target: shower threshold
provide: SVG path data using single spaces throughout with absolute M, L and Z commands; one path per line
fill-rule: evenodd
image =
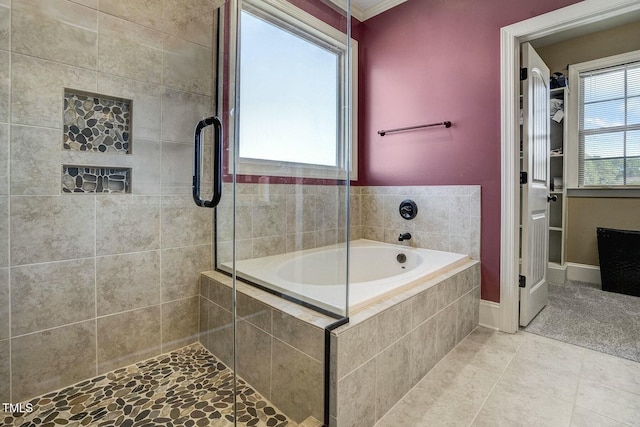
M 182 348 L 81 382 L 72 386 L 31 399 L 32 413 L 0 414 L 0 424 L 25 427 L 49 425 L 84 426 L 159 426 L 233 426 L 234 383 L 234 372 L 198 343 Z M 237 380 L 237 426 L 247 426 L 292 427 L 297 425 L 269 402 L 242 379 Z

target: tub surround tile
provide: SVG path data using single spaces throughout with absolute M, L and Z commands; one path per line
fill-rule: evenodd
M 211 270 L 211 245 L 202 245 L 171 249 L 162 250 L 162 265 L 161 269 L 162 279 L 162 301 L 165 302 L 197 295 L 199 294 L 199 284 L 200 272 Z
M 457 335 L 456 331 L 457 327 L 456 323 L 457 315 L 457 307 L 452 304 L 441 311 L 436 315 L 437 327 L 437 356 L 438 360 L 442 359 L 456 344 Z
M 405 301 L 390 308 L 379 314 L 376 319 L 377 323 L 376 328 L 377 348 L 377 352 L 381 352 L 386 348 L 408 333 L 411 329 L 411 301 Z
M 201 295 L 220 306 L 231 313 L 233 300 L 233 292 L 232 287 L 226 286 L 215 280 L 202 274 L 201 279 Z
M 11 36 L 12 50 L 18 53 L 95 70 L 97 64 L 98 34 L 97 11 L 75 3 L 63 0 L 21 0 L 12 3 L 12 15 Z M 42 43 L 43 40 L 55 40 L 55 43 Z
M 150 196 L 128 196 L 116 195 L 110 196 L 102 195 L 96 199 L 97 216 L 96 220 L 97 230 L 97 255 L 108 255 L 132 252 L 160 249 L 160 197 Z
M 376 413 L 376 373 L 377 361 L 373 359 L 362 365 L 347 376 L 338 381 L 337 388 L 338 392 L 337 407 L 337 417 L 339 421 L 338 425 L 342 426 L 365 427 L 373 426 L 377 422 Z M 348 398 L 340 398 L 340 396 L 348 396 Z
M 280 340 L 298 349 L 318 361 L 324 361 L 324 330 L 276 310 L 273 310 L 273 335 Z
M 98 257 L 96 263 L 96 275 L 97 309 L 98 316 L 102 316 L 140 308 L 160 303 L 160 252 L 156 251 Z
M 236 295 L 237 301 L 237 305 L 236 309 L 237 315 L 261 329 L 267 333 L 272 334 L 272 311 L 271 307 L 253 298 L 247 296 L 244 294 L 240 293 Z
M 0 340 L 2 340 L 10 337 L 10 295 L 9 272 L 9 268 L 0 268 Z
M 11 350 L 12 402 L 21 402 L 35 396 L 73 384 L 96 374 L 96 322 L 92 320 L 23 336 L 12 339 Z
M 473 292 L 470 291 L 460 298 L 456 303 L 457 312 L 456 331 L 456 343 L 462 341 L 466 336 L 470 334 L 477 324 L 475 321 L 475 313 L 474 315 L 475 302 Z
M 153 29 L 100 12 L 98 16 L 98 23 L 100 30 L 98 41 L 99 45 L 98 56 L 98 70 L 101 72 L 160 85 L 162 78 L 162 33 Z
M 435 315 L 438 311 L 438 288 L 443 285 L 438 283 L 438 285 L 431 287 L 420 293 L 413 299 L 411 300 L 412 310 L 412 326 L 413 328 L 417 327 L 428 319 Z
M 96 92 L 96 72 L 89 70 L 13 53 L 12 58 L 12 82 L 11 99 L 12 105 L 11 116 L 12 123 L 62 129 L 63 108 L 62 95 L 63 88 L 71 88 L 83 91 Z
M 296 422 L 302 422 L 310 416 L 321 419 L 323 415 L 323 366 L 322 362 L 311 358 L 301 352 L 277 339 L 273 340 L 272 355 L 273 360 L 271 394 L 271 399 L 273 403 Z
M 264 357 L 272 354 L 272 336 L 243 320 L 237 321 L 237 348 L 236 352 L 237 356 L 237 374 L 244 379 L 250 384 L 259 392 L 269 399 L 273 397 L 271 391 L 271 384 L 272 380 L 271 369 L 271 357 Z
M 11 225 L 11 259 L 12 265 L 19 265 L 88 257 L 95 255 L 95 196 L 72 197 L 56 196 L 43 196 L 36 198 L 17 196 L 12 196 L 10 217 Z M 73 221 L 68 221 L 67 212 L 73 212 Z M 83 224 L 82 228 L 76 225 Z M 73 241 L 73 245 L 68 244 Z
M 285 253 L 286 249 L 286 236 L 276 236 L 272 237 L 255 238 L 251 240 L 252 244 L 253 257 L 261 257 L 280 254 Z
M 233 363 L 233 347 L 234 343 L 233 330 L 233 315 L 219 306 L 201 297 L 201 319 L 206 316 L 206 322 L 205 329 L 200 330 L 201 341 L 206 348 L 227 365 L 231 366 Z
M 199 296 L 193 297 L 162 304 L 162 353 L 170 351 L 198 341 L 198 330 Z
M 77 260 L 39 264 L 11 268 L 11 295 L 12 337 L 90 319 L 95 316 L 95 261 L 91 259 Z
M 338 355 L 338 378 L 342 378 L 347 374 L 371 358 L 376 354 L 378 342 L 376 337 L 377 319 L 374 318 L 347 329 L 342 332 L 338 332 L 340 353 Z
M 409 336 L 410 348 L 410 380 L 412 385 L 417 383 L 421 379 L 434 367 L 437 362 L 437 322 L 435 318 L 430 319 L 421 324 L 412 331 Z
M 132 362 L 156 355 L 160 353 L 161 321 L 159 306 L 154 306 L 98 318 L 97 323 L 97 359 L 98 373 L 106 372 Z
M 391 346 L 381 353 L 376 356 L 376 420 L 378 420 L 397 402 L 408 392 L 411 387 L 411 375 L 409 367 L 411 354 L 409 337 L 405 337 L 396 344 Z

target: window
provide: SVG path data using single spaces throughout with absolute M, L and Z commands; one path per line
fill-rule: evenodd
M 258 174 L 328 178 L 345 178 L 346 150 L 348 124 L 345 116 L 346 88 L 350 87 L 346 74 L 347 58 L 346 35 L 298 9 L 286 11 L 294 7 L 285 2 L 264 2 L 244 2 L 241 14 L 240 42 L 238 166 L 240 174 Z
M 590 63 L 578 64 L 579 89 L 578 112 L 578 187 L 617 187 L 640 186 L 640 55 L 635 60 L 627 54 L 591 62 L 599 62 L 598 67 L 587 68 Z

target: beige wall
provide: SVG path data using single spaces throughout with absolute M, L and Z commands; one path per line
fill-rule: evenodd
M 200 272 L 211 268 L 212 236 L 211 211 L 195 207 L 190 197 L 192 137 L 195 122 L 212 110 L 212 57 L 213 9 L 203 10 L 201 1 L 125 0 L 79 1 L 53 0 L 0 1 L 0 402 L 17 402 L 181 346 L 197 340 Z M 62 151 L 64 87 L 133 100 L 133 155 Z M 132 168 L 132 194 L 61 194 L 61 163 L 80 165 L 125 166 Z
M 548 66 L 552 73 L 558 71 L 568 76 L 567 65 L 579 63 L 640 49 L 640 22 L 635 22 L 610 29 L 586 35 L 544 47 L 537 47 L 536 50 Z
M 623 229 L 640 230 L 640 199 L 636 198 L 582 198 L 574 197 L 568 199 L 568 207 L 569 215 L 567 223 L 568 227 L 567 236 L 567 261 L 577 263 L 591 265 L 599 265 L 597 248 L 596 229 L 598 227 Z
M 605 227 L 625 229 L 640 229 L 640 222 L 638 214 L 640 210 L 640 199 L 584 198 L 568 198 L 567 212 L 566 257 L 567 262 L 595 265 L 599 265 L 595 227 Z M 586 35 L 552 45 L 535 48 L 552 72 L 559 71 L 568 76 L 567 65 L 588 61 L 640 49 L 640 22 L 635 22 L 610 29 Z

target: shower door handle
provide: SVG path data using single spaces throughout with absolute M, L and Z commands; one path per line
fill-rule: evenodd
M 192 187 L 193 193 L 193 199 L 197 206 L 209 208 L 213 208 L 217 206 L 220 201 L 222 194 L 222 125 L 220 120 L 216 117 L 210 117 L 200 121 L 196 126 L 195 131 L 194 163 Z M 202 162 L 202 133 L 205 128 L 212 125 L 214 126 L 214 152 L 213 167 L 214 177 L 213 196 L 211 200 L 203 200 L 200 194 L 200 178 Z

